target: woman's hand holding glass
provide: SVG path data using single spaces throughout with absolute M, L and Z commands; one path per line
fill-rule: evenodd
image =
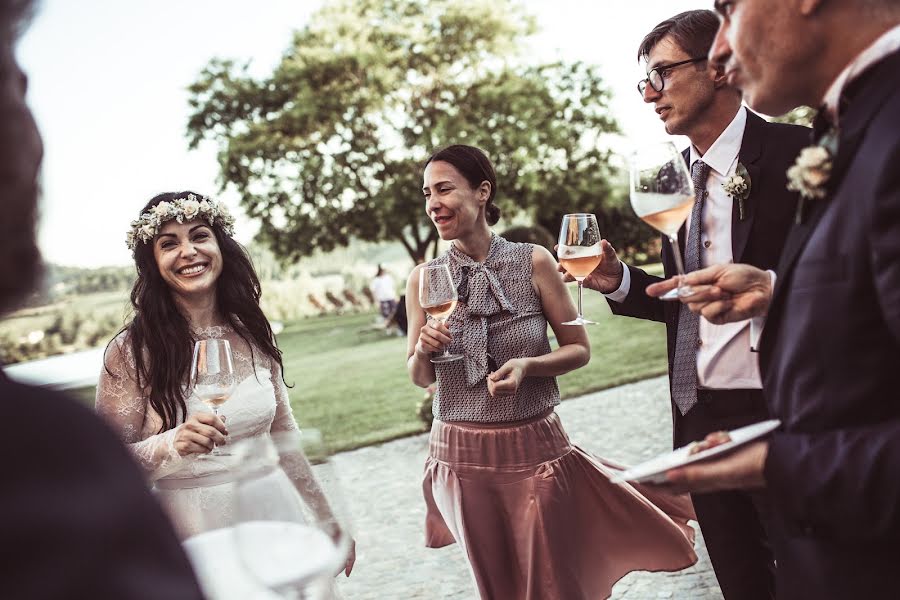
M 222 417 L 210 413 L 202 412 L 190 415 L 182 425 L 178 427 L 173 444 L 180 456 L 195 454 L 206 454 L 213 451 L 217 445 L 225 444 L 228 432 Z
M 458 303 L 458 294 L 454 280 L 448 266 L 444 265 L 427 265 L 421 269 L 419 283 L 419 299 L 422 309 L 438 324 L 444 329 L 433 327 L 431 331 L 426 331 L 427 323 L 420 331 L 420 343 L 424 334 L 428 335 L 427 343 L 434 347 L 434 342 L 438 342 L 445 351 L 431 358 L 431 363 L 439 363 L 452 362 L 463 358 L 462 354 L 450 354 L 449 345 L 452 340 L 449 329 L 444 325 Z
M 449 328 L 442 321 L 434 320 L 428 320 L 420 330 L 419 337 L 415 347 L 415 352 L 425 358 L 429 359 L 432 354 L 442 352 L 449 347 L 453 339 Z

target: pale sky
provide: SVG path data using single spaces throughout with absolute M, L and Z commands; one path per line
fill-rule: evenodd
M 141 207 L 157 192 L 189 189 L 215 196 L 218 167 L 212 143 L 188 152 L 185 131 L 188 114 L 186 87 L 212 57 L 251 60 L 254 72 L 265 74 L 276 64 L 289 43 L 292 31 L 303 26 L 323 0 L 152 0 L 42 0 L 33 23 L 18 47 L 19 59 L 29 77 L 29 101 L 46 144 L 42 176 L 44 195 L 41 209 L 40 244 L 46 260 L 59 264 L 89 267 L 132 262 L 124 243 L 126 229 Z M 713 0 L 524 0 L 527 10 L 537 16 L 540 32 L 523 50 L 533 61 L 580 60 L 597 64 L 613 96 L 611 108 L 624 133 L 623 146 L 631 139 L 665 138 L 665 130 L 650 106 L 643 104 L 634 86 L 643 73 L 635 57 L 640 38 L 660 21 L 686 9 L 710 8 Z M 256 227 L 239 219 L 236 236 L 246 243 Z M 232 194 L 218 197 L 235 209 L 238 199 Z

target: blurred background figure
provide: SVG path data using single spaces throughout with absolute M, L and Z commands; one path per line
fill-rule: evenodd
M 380 265 L 378 265 L 376 275 L 371 284 L 371 288 L 374 295 L 375 299 L 379 306 L 379 311 L 384 320 L 388 321 L 395 311 L 397 304 L 396 285 L 392 276 Z
M 190 567 L 162 510 L 158 507 L 127 451 L 95 415 L 60 393 L 13 383 L 0 371 L 0 403 L 4 417 L 0 422 L 0 453 L 4 458 L 4 491 L 0 498 L 0 538 L 9 550 L 0 568 L 0 595 L 4 598 L 52 599 L 97 598 L 147 599 L 156 598 L 203 598 Z M 39 273 L 40 256 L 36 246 L 37 178 L 42 156 L 42 142 L 29 108 L 25 105 L 26 78 L 15 61 L 13 44 L 33 11 L 29 0 L 0 0 L 0 211 L 0 315 L 30 291 Z

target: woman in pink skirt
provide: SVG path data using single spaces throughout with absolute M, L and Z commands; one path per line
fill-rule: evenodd
M 408 368 L 412 381 L 423 388 L 437 381 L 429 455 L 425 467 L 423 490 L 427 506 L 426 545 L 439 548 L 457 541 L 468 558 L 482 600 L 597 600 L 609 597 L 613 583 L 632 570 L 673 571 L 696 563 L 690 519 L 694 518 L 689 498 L 656 492 L 650 499 L 632 486 L 610 483 L 617 469 L 571 444 L 553 408 L 560 402 L 556 377 L 587 364 L 591 354 L 584 328 L 560 325 L 576 316 L 575 307 L 559 275 L 553 255 L 538 245 L 508 242 L 490 231 L 500 215 L 494 203 L 496 176 L 490 161 L 478 148 L 458 145 L 439 150 L 426 163 L 423 188 L 426 210 L 442 239 L 452 241 L 450 249 L 427 265 L 448 265 L 458 290 L 459 302 L 445 324 L 426 316 L 419 301 L 419 281 L 426 264 L 415 268 L 408 282 Z M 434 364 L 432 356 L 448 348 L 465 359 Z M 559 348 L 552 351 L 547 336 L 548 322 L 556 335 Z

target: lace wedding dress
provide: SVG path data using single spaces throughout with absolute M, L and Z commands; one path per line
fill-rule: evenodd
M 233 522 L 234 506 L 232 490 L 239 456 L 179 455 L 173 443 L 183 420 L 174 428 L 160 433 L 161 419 L 148 403 L 148 395 L 137 385 L 135 360 L 125 331 L 119 335 L 108 348 L 97 391 L 96 408 L 120 435 L 146 473 L 161 503 L 168 513 L 179 536 L 184 539 L 201 532 L 226 526 Z M 257 347 L 251 348 L 230 326 L 216 326 L 193 332 L 195 339 L 225 339 L 230 342 L 236 373 L 240 382 L 230 399 L 218 409 L 225 419 L 229 434 L 224 450 L 242 439 L 270 432 L 298 431 L 279 366 Z M 321 494 L 306 456 L 298 449 L 297 453 L 282 457 L 282 465 L 290 480 L 302 496 L 316 498 Z M 211 411 L 192 394 L 186 401 L 187 414 Z

